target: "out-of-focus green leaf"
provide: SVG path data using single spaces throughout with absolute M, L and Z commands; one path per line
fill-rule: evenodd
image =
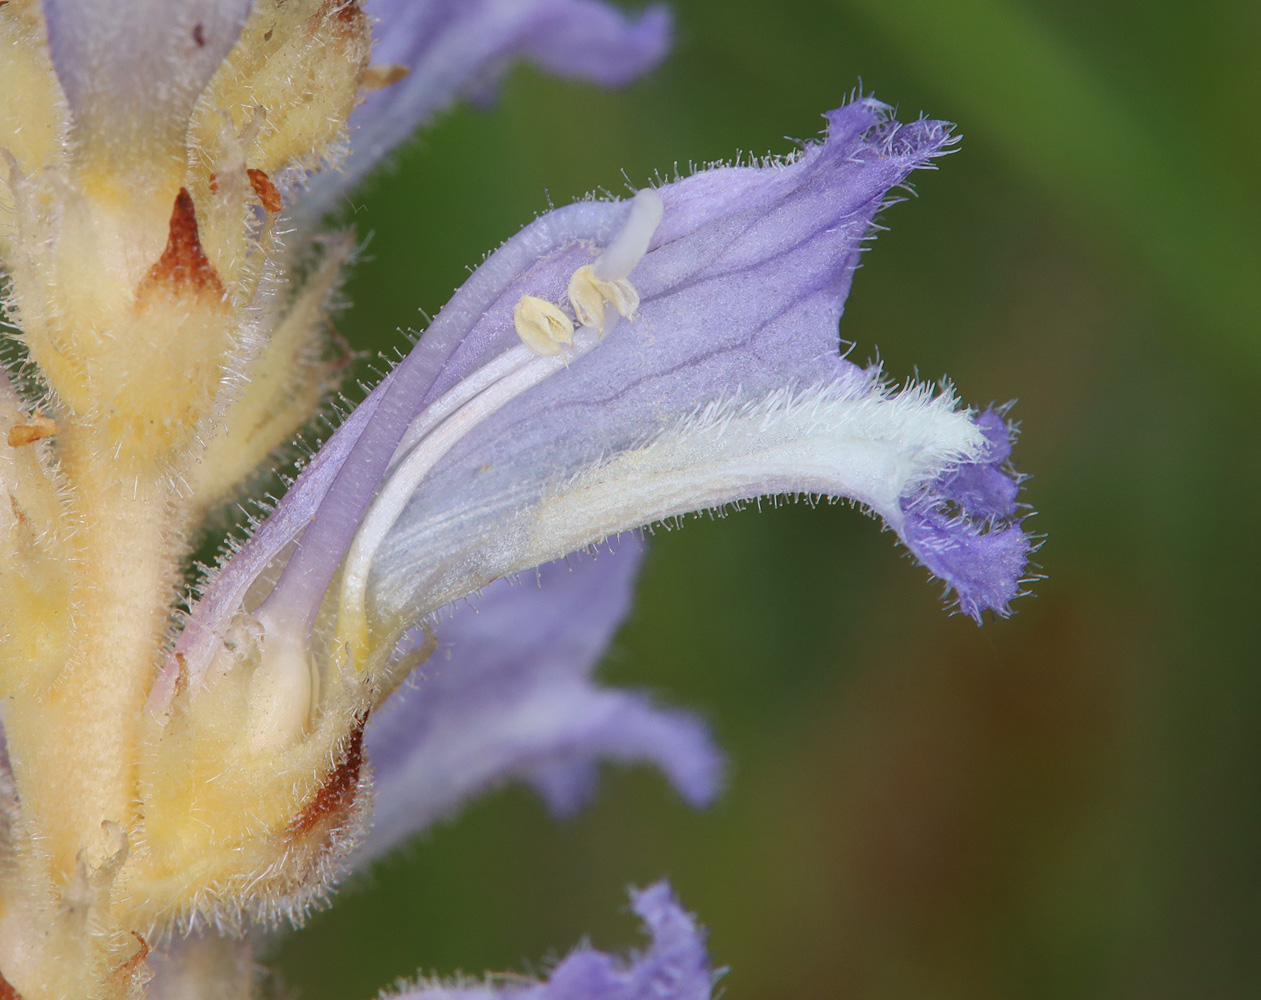
M 1051 25 L 1026 4 L 1006 0 L 838 0 L 884 34 L 897 51 L 943 97 L 935 112 L 963 122 L 970 137 L 998 148 L 1010 164 L 1041 188 L 1109 253 L 1119 250 L 1168 289 L 1198 323 L 1186 343 L 1197 347 L 1205 338 L 1261 361 L 1261 226 L 1240 216 L 1241 197 L 1232 197 L 1231 185 L 1212 163 L 1212 153 L 1187 142 L 1178 122 L 1149 109 L 1137 110 Z

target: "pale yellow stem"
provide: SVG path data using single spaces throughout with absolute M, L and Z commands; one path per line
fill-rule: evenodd
M 178 578 L 178 563 L 171 536 L 171 490 L 164 477 L 149 470 L 127 470 L 127 461 L 110 458 L 88 432 L 70 429 L 61 443 L 62 468 L 73 491 L 73 512 L 79 522 L 74 539 L 79 570 L 75 588 L 75 639 L 72 657 L 45 698 L 41 729 L 51 737 L 33 758 L 44 773 L 23 795 L 37 817 L 44 813 L 37 803 L 47 800 L 49 824 L 40 823 L 54 873 L 64 875 L 72 869 L 78 852 L 96 836 L 102 821 L 112 821 L 126 830 L 134 824 L 136 731 L 166 631 L 168 611 Z
M 169 610 L 179 579 L 182 545 L 175 530 L 175 494 L 161 468 L 125 454 L 109 455 L 90 429 L 70 424 L 59 434 L 58 453 L 70 497 L 65 516 L 72 522 L 69 544 L 75 568 L 72 596 L 74 626 L 69 658 L 54 678 L 16 693 L 5 723 L 22 813 L 16 885 L 24 887 L 0 933 L 8 955 L 30 955 L 42 969 L 52 965 L 85 996 L 127 996 L 144 964 L 133 957 L 138 946 L 127 916 L 126 861 L 139 841 L 137 746 L 144 708 L 167 630 Z M 26 1000 L 56 995 L 56 981 L 19 986 Z M 38 909 L 51 926 L 31 926 L 20 914 Z

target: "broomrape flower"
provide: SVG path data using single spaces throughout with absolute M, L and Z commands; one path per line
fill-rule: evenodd
M 272 511 L 210 571 L 183 614 L 183 564 L 199 526 L 307 422 L 343 367 L 324 322 L 353 247 L 349 236 L 320 230 L 347 190 L 418 125 L 455 98 L 483 98 L 513 59 L 612 87 L 652 67 L 668 47 L 669 17 L 658 7 L 631 16 L 595 0 L 137 0 L 11 0 L 0 5 L 0 256 L 20 360 L 0 380 L 0 693 L 0 997 L 254 996 L 250 947 L 264 931 L 298 921 L 342 877 L 488 787 L 514 777 L 530 782 L 560 812 L 582 804 L 601 758 L 657 763 L 690 802 L 709 802 L 720 783 L 720 758 L 696 718 L 592 681 L 592 669 L 628 609 L 641 550 L 634 529 L 679 515 L 783 492 L 848 498 L 879 516 L 971 616 L 1008 612 L 1029 558 L 1003 413 L 961 408 L 951 390 L 890 383 L 843 357 L 836 328 L 860 250 L 890 192 L 952 144 L 947 124 L 896 121 L 887 107 L 864 97 L 827 114 L 826 135 L 784 160 L 707 170 L 618 200 L 585 201 L 543 214 L 493 253 L 456 293 L 408 354 L 315 454 Z M 705 998 L 714 983 L 701 932 L 664 884 L 633 895 L 652 944 L 625 961 L 580 948 L 536 985 L 417 985 L 408 997 Z

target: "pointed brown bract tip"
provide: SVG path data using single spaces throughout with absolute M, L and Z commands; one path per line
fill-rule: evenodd
M 341 761 L 329 774 L 314 797 L 303 809 L 286 830 L 286 836 L 290 842 L 300 841 L 319 827 L 326 826 L 329 833 L 341 824 L 354 802 L 363 761 L 363 734 L 367 714 L 359 719 L 346 744 Z
M 193 199 L 186 188 L 181 188 L 176 198 L 170 219 L 168 240 L 162 255 L 145 276 L 138 291 L 142 293 L 152 287 L 161 286 L 171 290 L 188 288 L 222 294 L 223 286 L 213 266 L 207 257 L 201 244 Z
M 171 703 L 179 701 L 188 687 L 189 679 L 186 655 L 177 651 L 174 656 L 178 670 L 173 693 L 171 697 Z
M 279 192 L 269 178 L 268 174 L 259 169 L 249 168 L 247 172 L 250 183 L 266 211 L 273 214 L 280 212 L 283 207 Z

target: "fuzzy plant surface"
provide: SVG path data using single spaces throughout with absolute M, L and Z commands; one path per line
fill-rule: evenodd
M 630 13 L 597 0 L 12 0 L 0 4 L 0 259 L 13 344 L 0 395 L 0 998 L 257 997 L 265 986 L 254 959 L 270 935 L 300 923 L 337 882 L 493 786 L 522 779 L 562 814 L 585 801 L 601 759 L 652 762 L 697 806 L 718 794 L 722 759 L 700 720 L 637 692 L 600 686 L 592 672 L 631 604 L 643 545 L 637 529 L 686 514 L 782 494 L 845 499 L 879 518 L 968 616 L 1005 615 L 1027 576 L 1030 550 L 1005 412 L 963 406 L 950 386 L 894 381 L 847 358 L 837 324 L 874 219 L 912 175 L 952 147 L 951 125 L 928 119 L 898 122 L 888 106 L 862 95 L 826 113 L 824 134 L 786 158 L 709 168 L 632 193 L 556 207 L 511 236 L 472 273 L 402 359 L 309 458 L 286 491 L 188 590 L 190 551 L 207 518 L 259 480 L 338 385 L 346 357 L 328 322 L 356 244 L 353 232 L 327 226 L 351 189 L 436 112 L 459 100 L 484 100 L 512 63 L 615 88 L 654 68 L 670 47 L 671 15 L 661 6 Z M 430 1000 L 703 1000 L 716 983 L 701 929 L 663 882 L 632 895 L 651 942 L 625 959 L 580 947 L 539 980 L 421 981 L 399 995 Z

